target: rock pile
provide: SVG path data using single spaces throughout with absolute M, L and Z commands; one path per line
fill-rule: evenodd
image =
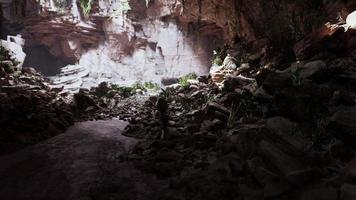
M 17 61 L 11 59 L 7 51 L 3 49 L 1 53 L 0 68 L 0 125 L 1 129 L 0 134 L 0 154 L 8 153 L 21 148 L 27 145 L 33 144 L 63 132 L 67 128 L 73 123 L 73 120 L 70 108 L 58 94 L 57 92 L 51 89 L 46 79 L 32 68 L 15 68 Z
M 255 69 L 244 69 L 244 74 L 250 74 L 250 79 L 243 76 L 237 71 L 225 77 L 220 89 L 212 80 L 202 77 L 203 82 L 195 83 L 185 86 L 168 87 L 160 96 L 150 98 L 136 116 L 129 120 L 130 124 L 126 129 L 124 135 L 144 139 L 137 145 L 129 159 L 135 162 L 138 168 L 157 175 L 162 178 L 170 178 L 171 184 L 161 199 L 282 199 L 319 200 L 355 199 L 355 170 L 354 149 L 356 131 L 355 104 L 354 72 L 356 68 L 356 58 L 353 53 L 355 48 L 350 48 L 350 43 L 355 37 L 354 32 L 339 33 L 335 39 L 345 39 L 347 46 L 341 46 L 344 54 L 340 55 L 340 45 L 327 47 L 313 43 L 304 47 L 320 48 L 315 51 L 308 51 L 308 58 L 294 63 L 281 70 L 269 67 L 261 67 L 258 73 L 252 73 Z M 168 107 L 167 111 L 162 112 L 162 101 Z M 163 119 L 166 114 L 168 119 Z
M 78 121 L 99 120 L 115 118 L 119 117 L 122 120 L 129 120 L 134 117 L 139 115 L 144 109 L 143 105 L 145 100 L 149 96 L 140 94 L 142 89 L 138 89 L 138 86 L 134 86 L 130 87 L 126 86 L 111 85 L 106 82 L 102 82 L 99 86 L 89 89 L 80 89 L 78 93 L 74 94 L 72 104 L 71 102 L 71 107 L 76 120 Z

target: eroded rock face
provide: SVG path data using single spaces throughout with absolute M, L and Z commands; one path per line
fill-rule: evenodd
M 83 81 L 83 87 L 89 87 L 104 81 L 108 81 L 127 85 L 139 81 L 153 81 L 159 83 L 162 77 L 178 77 L 193 72 L 200 74 L 207 73 L 209 69 L 212 51 L 215 48 L 223 44 L 223 30 L 214 25 L 210 25 L 215 31 L 204 31 L 192 29 L 192 24 L 183 22 L 175 16 L 182 11 L 182 4 L 177 1 L 153 1 L 146 5 L 145 1 L 132 0 L 123 5 L 121 1 L 114 2 L 102 1 L 96 1 L 89 12 L 85 15 L 78 1 L 59 1 L 45 1 L 26 0 L 19 7 L 23 10 L 22 14 L 24 25 L 23 35 L 27 42 L 25 47 L 28 52 L 41 47 L 47 47 L 50 54 L 60 59 L 63 63 L 76 64 L 89 70 L 89 78 Z
M 284 1 L 280 0 L 274 1 L 267 1 L 259 0 L 255 1 L 249 0 L 208 0 L 204 1 L 198 0 L 181 0 L 183 7 L 183 11 L 181 18 L 187 21 L 199 21 L 216 25 L 224 30 L 225 38 L 231 39 L 237 36 L 248 41 L 254 41 L 263 38 L 267 38 L 272 45 L 276 48 L 283 48 L 293 44 L 294 42 L 303 38 L 303 36 L 318 28 L 328 21 L 335 22 L 338 15 L 345 21 L 347 14 L 355 10 L 355 3 L 350 1 L 345 3 L 335 2 L 337 3 L 327 2 L 309 1 L 305 0 L 299 1 Z

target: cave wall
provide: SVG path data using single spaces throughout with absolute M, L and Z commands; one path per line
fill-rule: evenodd
M 66 63 L 80 65 L 86 68 L 100 80 L 100 76 L 111 79 L 118 83 L 129 84 L 136 80 L 158 82 L 161 77 L 176 77 L 192 72 L 200 74 L 208 72 L 211 62 L 213 50 L 233 40 L 238 41 L 245 41 L 252 44 L 253 48 L 260 48 L 267 45 L 278 51 L 292 52 L 293 44 L 307 34 L 321 26 L 328 21 L 336 23 L 338 14 L 344 18 L 347 14 L 355 9 L 355 2 L 345 0 L 341 1 L 303 0 L 294 1 L 288 0 L 275 0 L 271 1 L 255 0 L 150 0 L 147 5 L 145 0 L 132 0 L 128 1 L 130 8 L 127 12 L 116 12 L 120 6 L 117 1 L 98 0 L 94 3 L 90 12 L 85 15 L 76 0 L 40 0 L 13 0 L 16 18 L 23 26 L 22 34 L 26 41 L 26 49 L 31 50 L 31 47 L 46 46 L 50 54 Z
M 63 0 L 62 4 L 55 3 L 61 0 L 54 0 L 52 5 L 51 0 L 25 0 L 19 5 L 24 12 L 20 14 L 20 22 L 25 26 L 21 32 L 26 41 L 26 50 L 30 51 L 44 45 L 52 55 L 66 63 L 82 66 L 90 71 L 89 76 L 95 77 L 99 81 L 110 79 L 119 84 L 130 84 L 138 80 L 159 82 L 164 77 L 177 77 L 193 72 L 199 74 L 203 74 L 209 71 L 213 50 L 224 43 L 224 30 L 213 23 L 199 23 L 195 21 L 185 22 L 176 14 L 182 11 L 182 4 L 178 1 L 151 1 L 147 6 L 145 0 L 129 0 L 130 11 L 124 12 L 116 12 L 120 8 L 119 1 L 111 1 L 101 0 L 95 1 L 89 13 L 85 16 L 80 8 L 78 18 L 73 5 L 81 6 L 75 0 L 71 1 Z M 200 31 L 203 27 L 208 27 L 209 31 Z M 197 30 L 196 25 L 199 25 Z
M 180 0 L 183 7 L 183 13 L 177 13 L 183 21 L 197 21 L 209 23 L 213 23 L 224 30 L 226 40 L 231 40 L 236 36 L 246 41 L 255 41 L 263 39 L 267 39 L 273 47 L 279 49 L 291 48 L 295 42 L 301 39 L 307 34 L 320 27 L 324 24 L 329 21 L 333 23 L 337 23 L 337 16 L 339 15 L 345 19 L 348 14 L 356 9 L 356 2 L 345 0 L 324 1 L 320 0 L 300 0 L 296 1 L 286 0 L 273 0 L 269 1 L 261 0 Z

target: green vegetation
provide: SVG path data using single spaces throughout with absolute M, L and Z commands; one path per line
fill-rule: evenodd
M 223 60 L 218 56 L 217 55 L 214 59 L 213 57 L 212 64 L 214 64 L 220 66 L 223 64 Z
M 10 74 L 10 73 L 14 73 L 16 70 L 15 66 L 16 66 L 20 63 L 15 60 L 11 58 L 9 51 L 2 46 L 0 46 L 0 70 L 2 70 L 7 73 Z
M 145 81 L 144 86 L 146 89 L 158 91 L 160 87 L 157 83 L 150 82 L 146 82 Z
M 79 2 L 83 13 L 86 17 L 89 14 L 92 8 L 93 0 L 79 0 Z
M 114 84 L 112 85 L 111 86 L 112 90 L 113 90 L 119 93 L 119 95 L 120 95 L 126 98 L 131 96 L 135 94 L 136 92 L 133 87 L 125 86 L 121 86 Z
M 131 10 L 131 8 L 129 4 L 128 0 L 120 0 L 119 3 L 120 4 L 110 16 L 109 19 L 116 18 L 119 16 L 120 16 L 124 13 L 125 13 L 130 10 Z
M 160 87 L 159 86 L 157 83 L 150 82 L 146 82 L 143 84 L 140 82 L 136 82 L 130 86 L 121 86 L 116 84 L 112 84 L 111 87 L 111 89 L 117 92 L 122 96 L 126 98 L 136 94 L 138 90 L 145 92 L 148 90 L 151 90 L 158 91 Z
M 224 60 L 227 55 L 227 51 L 230 47 L 227 45 L 226 44 L 223 48 L 219 48 L 214 51 L 214 57 L 212 61 L 212 64 L 216 64 L 216 65 L 220 66 L 222 65 Z
M 60 11 L 65 11 L 65 10 L 68 5 L 66 0 L 54 0 L 55 7 L 58 8 L 59 8 Z
M 2 46 L 0 46 L 0 61 L 7 60 L 8 56 L 9 55 L 7 50 Z
M 195 80 L 197 79 L 197 75 L 194 73 L 190 73 L 186 75 L 180 78 L 179 78 L 178 82 L 181 86 L 185 88 L 188 87 L 190 86 L 188 85 L 190 85 L 188 80 Z

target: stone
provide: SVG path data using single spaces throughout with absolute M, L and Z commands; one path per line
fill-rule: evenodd
M 334 59 L 333 59 L 329 65 L 329 70 L 334 74 L 338 74 L 346 70 L 351 69 L 356 67 L 356 65 L 355 60 L 354 62 L 352 58 L 345 57 L 340 58 Z
M 265 91 L 263 87 L 259 87 L 258 89 L 254 91 L 253 96 L 257 98 L 258 99 L 262 100 L 266 100 L 268 101 L 273 99 L 273 96 L 272 96 Z
M 346 166 L 344 171 L 343 180 L 343 181 L 347 183 L 356 184 L 356 158 L 353 158 Z
M 255 76 L 256 80 L 258 86 L 261 86 L 264 82 L 267 77 L 271 74 L 275 72 L 274 71 L 267 67 L 262 67 L 256 74 Z
M 198 77 L 198 81 L 201 83 L 208 84 L 209 80 L 209 76 L 205 75 L 200 76 Z
M 220 72 L 213 72 L 215 73 L 211 73 L 212 81 L 215 83 L 222 83 L 224 81 L 225 75 L 224 73 Z
M 221 69 L 227 70 L 231 70 L 233 71 L 237 69 L 236 63 L 237 61 L 235 58 L 228 54 L 225 58 L 221 67 L 223 68 Z
M 328 127 L 333 130 L 334 130 L 336 135 L 335 136 L 340 139 L 346 143 L 350 144 L 356 144 L 356 112 L 354 111 L 337 111 L 331 118 Z
M 182 158 L 182 155 L 176 152 L 170 151 L 166 152 L 158 152 L 158 153 L 155 158 L 155 160 L 159 161 L 160 162 L 166 162 L 177 161 Z
M 276 169 L 281 173 L 286 176 L 288 174 L 294 171 L 302 169 L 302 165 L 296 158 L 285 153 L 274 145 L 274 144 L 265 140 L 262 140 L 259 144 L 260 153 L 264 156 L 263 157 L 273 164 Z
M 223 90 L 227 92 L 229 92 L 233 91 L 238 88 L 244 88 L 242 87 L 253 82 L 255 80 L 247 78 L 240 75 L 238 76 L 230 75 L 228 76 L 227 76 L 223 83 Z
M 99 97 L 101 97 L 105 95 L 109 92 L 110 89 L 107 82 L 103 82 L 99 84 L 98 87 L 95 88 L 95 94 Z
M 268 93 L 273 94 L 278 91 L 286 87 L 291 87 L 293 84 L 293 82 L 291 74 L 287 72 L 279 71 L 275 71 L 277 72 L 272 72 L 268 75 L 263 83 L 263 87 Z
M 199 98 L 202 97 L 203 93 L 201 90 L 198 90 L 194 92 L 191 94 L 191 97 L 197 99 L 195 98 Z
M 316 60 L 318 61 L 314 61 L 307 63 L 301 67 L 296 69 L 295 68 L 297 75 L 298 73 L 299 78 L 303 79 L 314 78 L 324 78 L 322 77 L 326 75 L 322 73 L 327 70 L 327 66 L 325 62 L 321 60 Z
M 353 11 L 353 12 L 349 14 L 346 18 L 346 24 L 342 26 L 345 28 L 345 32 L 349 30 L 347 29 L 356 29 L 356 11 Z
M 302 187 L 307 184 L 319 177 L 322 174 L 316 170 L 312 169 L 302 169 L 304 170 L 299 170 L 291 172 L 285 176 L 287 181 L 295 186 L 300 187 Z
M 225 107 L 219 104 L 215 103 L 208 103 L 205 109 L 205 110 L 208 115 L 211 114 L 215 113 L 216 111 L 226 115 L 229 115 L 230 113 L 230 111 Z
M 88 95 L 83 92 L 85 91 L 82 91 L 74 95 L 75 102 L 78 108 L 83 109 L 85 109 L 90 106 L 96 106 L 96 104 L 94 100 Z
M 273 140 L 274 138 L 276 141 L 276 145 L 279 142 L 284 143 L 280 146 L 284 145 L 283 148 L 290 153 L 299 156 L 302 154 L 307 144 L 302 138 L 294 136 L 294 132 L 296 131 L 297 125 L 297 124 L 285 118 L 281 117 L 274 117 L 266 120 L 266 128 L 271 131 L 271 133 L 267 135 Z
M 356 185 L 347 184 L 343 184 L 340 189 L 340 200 L 355 200 L 356 198 Z
M 264 197 L 267 198 L 275 198 L 284 194 L 290 190 L 290 186 L 286 183 L 282 181 L 276 180 L 278 181 L 273 181 L 271 180 L 266 183 L 264 187 Z
M 351 106 L 355 105 L 356 95 L 353 93 L 347 91 L 343 91 L 337 90 L 339 91 L 334 91 L 333 95 L 330 101 L 333 105 L 340 105 Z
M 301 200 L 337 200 L 338 198 L 338 193 L 336 189 L 334 188 L 328 188 L 324 187 L 326 188 L 310 188 L 306 190 L 301 193 Z
M 0 42 L 2 47 L 3 47 L 9 51 L 12 58 L 18 62 L 20 62 L 14 67 L 20 68 L 22 67 L 26 57 L 26 55 L 23 50 L 23 42 L 24 42 L 20 35 L 16 36 L 10 36 L 6 39 L 8 40 L 1 40 Z M 15 38 L 15 40 L 13 39 L 11 38 Z
M 295 54 L 298 60 L 306 60 L 310 58 L 318 53 L 325 51 L 329 48 L 334 48 L 338 47 L 337 43 L 341 43 L 338 41 L 338 37 L 343 34 L 343 32 L 342 28 L 335 28 L 335 29 L 327 27 L 328 26 L 324 26 L 319 29 L 311 33 L 304 38 L 302 40 L 295 44 L 294 49 Z

